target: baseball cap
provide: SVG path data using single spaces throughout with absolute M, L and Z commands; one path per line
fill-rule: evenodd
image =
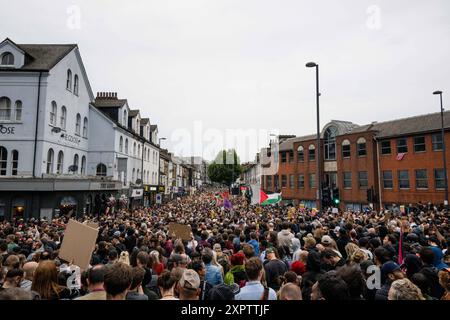
M 399 271 L 401 270 L 400 266 L 396 263 L 392 261 L 387 261 L 389 262 L 384 263 L 381 269 L 381 271 L 383 275 L 387 275 L 394 272 L 395 271 Z
M 327 244 L 325 245 L 331 244 L 333 240 L 332 239 L 330 236 L 326 235 L 324 235 L 323 237 L 322 235 L 321 242 L 323 244 Z
M 191 269 L 185 269 L 179 281 L 180 286 L 185 289 L 196 290 L 200 287 L 200 280 L 199 276 L 195 270 Z
M 210 289 L 208 293 L 208 299 L 211 300 L 234 300 L 235 296 L 235 294 L 232 287 L 228 285 L 224 284 L 220 284 Z

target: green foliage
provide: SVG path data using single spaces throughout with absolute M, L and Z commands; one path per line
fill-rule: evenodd
M 234 148 L 229 150 L 223 150 L 219 152 L 215 159 L 208 167 L 208 175 L 212 182 L 222 183 L 223 184 L 230 185 L 238 178 L 242 171 L 239 158 Z

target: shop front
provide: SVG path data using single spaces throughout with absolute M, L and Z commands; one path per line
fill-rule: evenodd
M 130 195 L 130 209 L 134 210 L 144 205 L 143 201 L 144 189 L 142 188 L 138 188 L 134 189 L 130 189 L 131 194 Z
M 158 186 L 154 185 L 144 185 L 144 206 L 147 207 L 152 205 L 156 203 L 156 196 L 158 192 Z

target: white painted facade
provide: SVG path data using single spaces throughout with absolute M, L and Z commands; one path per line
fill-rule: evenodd
M 40 96 L 38 101 L 39 78 L 40 72 L 36 71 L 23 72 L 0 66 L 0 99 L 5 107 L 5 101 L 9 101 L 11 109 L 8 116 L 8 112 L 3 110 L 0 122 L 1 127 L 0 132 L 6 131 L 0 135 L 1 146 L 7 150 L 7 163 L 6 174 L 1 174 L 0 177 L 10 176 L 33 177 L 33 162 L 35 162 L 34 173 L 36 177 L 58 174 L 59 178 L 67 174 L 74 175 L 85 175 L 86 171 L 82 172 L 82 159 L 87 159 L 89 140 L 89 132 L 83 129 L 84 120 L 88 131 L 89 121 L 89 104 L 93 97 L 78 48 L 74 47 L 71 51 L 60 60 L 51 70 L 42 72 L 40 82 Z M 24 62 L 24 52 L 17 47 L 12 42 L 5 40 L 0 45 L 0 57 L 9 51 L 14 57 L 14 68 L 21 68 Z M 13 150 L 18 150 L 17 173 L 13 172 L 12 154 Z M 74 163 L 78 157 L 78 170 L 69 173 L 69 167 Z M 53 150 L 53 158 L 48 162 L 49 150 Z M 65 118 L 61 119 L 63 107 L 66 109 Z M 74 92 L 75 78 L 77 78 L 77 92 Z M 58 166 L 58 156 L 61 152 L 63 156 Z M 21 111 L 17 110 L 16 105 L 21 102 Z M 38 121 L 36 121 L 37 106 L 39 102 Z M 68 70 L 70 70 L 70 80 L 68 83 Z M 36 156 L 33 156 L 36 142 Z M 77 116 L 80 120 L 77 127 Z M 38 127 L 36 136 L 36 122 Z

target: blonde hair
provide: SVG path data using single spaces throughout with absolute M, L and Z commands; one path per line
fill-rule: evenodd
M 420 289 L 408 279 L 404 277 L 404 279 L 397 280 L 392 283 L 389 291 L 388 298 L 390 300 L 425 300 Z
M 129 255 L 128 251 L 122 251 L 120 254 L 120 256 L 118 260 L 118 261 L 123 263 L 129 266 L 130 264 Z

